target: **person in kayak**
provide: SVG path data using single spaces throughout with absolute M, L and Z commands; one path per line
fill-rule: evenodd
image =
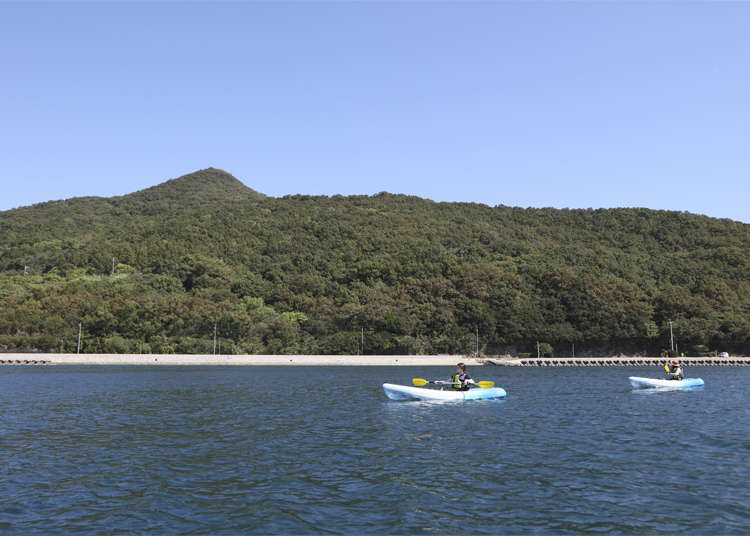
M 684 375 L 682 367 L 681 367 L 678 359 L 672 359 L 669 364 L 665 366 L 667 373 L 667 379 L 672 380 L 682 380 Z
M 456 373 L 452 375 L 448 381 L 437 380 L 432 383 L 446 385 L 449 385 L 452 389 L 464 391 L 469 390 L 470 386 L 476 383 L 469 374 L 464 363 L 458 363 L 456 366 Z
M 452 385 L 453 389 L 465 391 L 469 390 L 471 385 L 475 384 L 475 381 L 473 380 L 468 372 L 465 364 L 461 362 L 457 364 L 456 369 L 457 372 L 451 377 L 450 382 Z

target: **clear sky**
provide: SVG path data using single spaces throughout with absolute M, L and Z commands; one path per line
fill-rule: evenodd
M 441 201 L 466 201 L 516 206 L 588 208 L 633 206 L 686 211 L 750 222 L 750 3 L 419 2 L 399 3 L 59 3 L 0 3 L 0 210 L 48 200 L 88 195 L 123 195 L 208 166 L 226 169 L 252 188 L 268 195 L 405 193 Z

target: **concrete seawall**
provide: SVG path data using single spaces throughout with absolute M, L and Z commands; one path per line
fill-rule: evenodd
M 485 361 L 462 356 L 442 355 L 435 356 L 395 355 L 367 355 L 363 356 L 349 355 L 187 355 L 165 354 L 9 354 L 0 354 L 0 365 L 146 365 L 213 366 L 219 365 L 238 366 L 277 366 L 281 365 L 294 366 L 439 366 L 452 367 L 459 362 L 463 362 L 470 366 L 481 366 Z
M 589 358 L 539 358 L 517 359 L 510 358 L 490 359 L 485 359 L 485 365 L 512 366 L 540 366 L 545 367 L 578 366 L 663 366 L 670 359 L 662 357 L 593 357 Z M 744 357 L 731 357 L 727 358 L 709 357 L 680 357 L 680 362 L 686 366 L 750 366 L 750 358 Z
M 210 366 L 224 365 L 231 366 L 430 366 L 452 367 L 461 361 L 472 367 L 485 365 L 558 367 L 565 366 L 663 366 L 669 359 L 658 357 L 601 357 L 579 358 L 493 358 L 483 357 L 478 359 L 457 355 L 314 355 L 188 355 L 166 354 L 80 354 L 0 353 L 0 365 L 141 365 Z M 711 357 L 685 357 L 680 359 L 685 366 L 750 366 L 750 357 L 715 358 Z

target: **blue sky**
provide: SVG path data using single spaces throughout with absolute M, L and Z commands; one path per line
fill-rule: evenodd
M 515 3 L 302 3 L 106 3 L 0 4 L 0 211 L 47 200 L 89 195 L 120 196 L 208 166 L 224 168 L 252 188 L 268 195 L 405 193 L 442 201 L 465 201 L 516 206 L 588 208 L 633 206 L 686 211 L 750 222 L 750 31 L 750 3 Z

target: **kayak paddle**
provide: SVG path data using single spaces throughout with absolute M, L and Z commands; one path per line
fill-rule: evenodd
M 452 382 L 439 380 L 435 381 L 430 381 L 420 378 L 413 378 L 412 382 L 414 386 L 423 386 L 432 383 L 452 384 Z M 494 387 L 494 381 L 479 381 L 474 384 L 482 388 L 487 389 Z

